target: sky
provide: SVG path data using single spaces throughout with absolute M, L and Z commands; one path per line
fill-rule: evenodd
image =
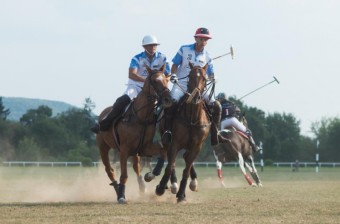
M 340 0 L 213 0 L 209 1 L 195 0 L 173 0 L 169 1 L 145 0 L 0 0 L 0 96 L 9 97 L 21 97 L 62 101 L 82 108 L 86 98 L 90 98 L 96 105 L 94 111 L 97 115 L 106 107 L 112 105 L 117 97 L 121 96 L 125 91 L 128 78 L 128 67 L 133 56 L 143 51 L 141 44 L 143 36 L 150 34 L 155 35 L 160 43 L 158 51 L 166 54 L 170 63 L 181 45 L 194 43 L 193 35 L 198 27 L 207 27 L 213 36 L 206 47 L 211 56 L 215 57 L 229 52 L 229 47 L 233 46 L 235 53 L 234 60 L 227 56 L 214 60 L 215 75 L 217 80 L 216 93 L 222 92 L 240 98 L 250 92 L 274 80 L 273 75 L 279 80 L 280 84 L 274 82 L 242 99 L 244 104 L 263 110 L 266 114 L 281 113 L 293 114 L 300 122 L 301 134 L 310 135 L 311 124 L 325 118 L 340 116 L 339 90 L 340 76 Z

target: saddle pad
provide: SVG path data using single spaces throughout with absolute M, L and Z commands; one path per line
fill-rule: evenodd
M 247 135 L 243 132 L 239 131 L 235 131 L 238 133 L 242 136 L 247 139 L 249 139 L 248 135 Z

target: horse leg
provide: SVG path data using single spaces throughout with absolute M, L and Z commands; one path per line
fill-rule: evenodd
M 197 179 L 197 174 L 195 170 L 193 165 L 192 164 L 190 171 L 190 175 L 191 181 L 189 185 L 190 190 L 196 192 L 197 192 L 197 184 L 198 186 Z
M 184 157 L 186 165 L 184 170 L 183 171 L 182 178 L 179 189 L 176 195 L 177 199 L 177 202 L 180 202 L 185 201 L 186 196 L 185 193 L 186 188 L 188 179 L 189 178 L 190 170 L 192 169 L 193 163 L 197 155 L 200 150 L 196 150 L 197 152 L 192 153 L 188 153 L 188 151 L 192 152 L 194 150 L 192 149 L 193 150 L 189 150 L 184 154 L 183 158 Z M 201 148 L 195 147 L 195 149 L 199 149 Z
M 159 154 L 160 155 L 157 161 L 157 163 L 153 170 L 152 169 L 150 164 L 150 172 L 147 172 L 144 176 L 144 180 L 147 182 L 149 182 L 155 178 L 155 176 L 159 176 L 161 172 L 164 165 L 165 160 L 167 155 L 166 156 L 167 151 L 163 148 L 163 146 L 160 142 L 156 142 L 145 148 L 149 149 L 145 152 L 145 154 L 147 153 L 151 155 L 155 155 Z
M 178 191 L 178 187 L 177 180 L 176 171 L 174 168 L 171 173 L 171 175 L 170 179 L 171 185 L 170 189 L 172 194 L 176 194 Z
M 162 169 L 164 165 L 165 159 L 161 157 L 159 157 L 157 161 L 157 163 L 153 170 L 151 171 L 153 172 L 148 172 L 144 175 L 144 179 L 146 182 L 150 182 L 152 180 L 157 176 L 160 175 Z
M 238 154 L 238 160 L 240 168 L 243 174 L 249 185 L 253 186 L 254 184 L 251 179 L 246 172 L 244 165 L 244 160 L 242 155 L 239 151 Z
M 167 152 L 168 162 L 168 163 L 166 167 L 162 178 L 159 184 L 159 185 L 156 186 L 156 194 L 159 195 L 159 196 L 164 194 L 166 187 L 167 189 L 167 184 L 170 178 L 171 174 L 175 168 L 175 161 L 177 153 L 177 148 L 179 148 L 180 147 L 176 145 L 175 142 L 172 142 Z
M 245 163 L 244 163 L 246 167 L 250 173 L 252 177 L 252 178 L 256 183 L 257 181 L 257 179 L 254 172 L 253 168 L 249 165 L 249 163 L 245 161 Z M 257 185 L 253 184 L 251 185 L 255 187 Z
M 127 158 L 128 160 L 127 150 L 122 147 L 121 148 L 120 159 L 121 171 L 120 182 L 118 186 L 118 191 L 117 200 L 119 204 L 123 204 L 127 203 L 125 196 L 125 188 L 128 177 L 127 166 Z
M 258 186 L 262 187 L 263 186 L 260 180 L 257 170 L 255 166 L 254 160 L 252 156 L 249 157 L 251 158 L 249 158 L 251 162 L 252 171 L 250 171 L 251 174 L 257 185 Z
M 225 189 L 226 185 L 224 183 L 223 179 L 222 168 L 222 162 L 219 161 L 217 156 L 214 150 L 213 149 L 213 153 L 216 161 L 217 174 L 220 182 L 223 188 L 224 187 Z
M 110 147 L 103 141 L 102 140 L 100 144 L 98 144 L 98 145 L 102 162 L 103 162 L 107 175 L 111 181 L 110 185 L 113 186 L 117 196 L 118 196 L 118 184 L 116 180 L 115 179 L 115 173 L 113 168 L 111 167 L 109 157 L 109 153 Z M 96 138 L 99 139 L 99 137 Z
M 160 182 L 156 187 L 155 193 L 159 196 L 163 195 L 167 187 L 167 184 L 170 178 L 172 171 L 174 168 L 174 164 L 168 163 L 168 164 L 165 169 L 165 171 L 162 178 Z
M 133 168 L 135 172 L 137 175 L 137 179 L 139 186 L 139 190 L 141 193 L 145 193 L 146 192 L 146 188 L 145 183 L 143 179 L 143 176 L 141 175 L 140 168 L 140 157 L 136 155 L 136 156 L 133 157 Z

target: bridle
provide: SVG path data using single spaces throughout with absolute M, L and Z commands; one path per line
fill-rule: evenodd
M 143 89 L 142 90 L 143 93 L 146 94 L 148 99 L 152 102 L 159 101 L 160 97 L 161 99 L 165 93 L 170 92 L 169 88 L 165 86 L 155 85 L 158 83 L 153 78 L 154 75 L 161 73 L 161 71 L 152 71 L 152 73 L 148 75 L 147 79 L 149 82 L 149 88 L 147 91 Z M 152 93 L 154 94 L 151 94 Z
M 195 98 L 197 99 L 192 103 L 196 104 L 200 102 L 203 98 L 204 95 L 207 90 L 206 91 L 206 86 L 207 80 L 206 75 L 203 68 L 196 66 L 198 67 L 193 67 L 188 76 L 189 80 L 186 94 L 189 95 L 189 98 L 187 99 L 194 98 L 197 93 L 198 95 L 199 96 Z M 195 76 L 196 74 L 197 78 L 194 77 L 194 79 L 195 83 L 191 83 L 192 81 L 191 76 Z M 203 83 L 201 87 L 200 85 L 203 78 L 204 83 Z
M 146 82 L 148 81 L 149 84 L 147 89 L 143 87 L 140 93 L 145 95 L 147 99 L 147 103 L 146 103 L 141 106 L 137 108 L 134 107 L 135 105 L 132 106 L 133 113 L 135 114 L 139 111 L 146 107 L 147 107 L 151 104 L 153 105 L 152 110 L 157 110 L 158 106 L 159 108 L 161 104 L 161 100 L 165 94 L 170 92 L 170 91 L 167 86 L 159 85 L 157 85 L 157 80 L 155 80 L 154 76 L 158 74 L 161 75 L 163 74 L 162 71 L 151 71 L 149 75 L 147 77 L 145 81 Z M 154 103 L 158 102 L 157 103 L 157 104 Z

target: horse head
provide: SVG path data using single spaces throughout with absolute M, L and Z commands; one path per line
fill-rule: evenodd
M 148 89 L 151 95 L 155 96 L 158 101 L 160 101 L 164 108 L 170 107 L 171 106 L 173 102 L 170 93 L 170 91 L 167 86 L 168 82 L 164 74 L 165 68 L 165 63 L 161 68 L 160 70 L 154 70 L 150 69 L 146 64 L 146 70 L 147 68 L 148 75 L 145 81 L 144 88 Z
M 196 101 L 202 98 L 202 94 L 205 88 L 207 80 L 206 76 L 206 72 L 208 67 L 207 63 L 204 67 L 196 66 L 194 66 L 190 61 L 189 64 L 191 70 L 188 76 L 189 76 L 188 87 L 188 92 L 190 95 L 190 96 L 187 102 L 191 102 L 194 98 L 195 102 L 198 102 Z

